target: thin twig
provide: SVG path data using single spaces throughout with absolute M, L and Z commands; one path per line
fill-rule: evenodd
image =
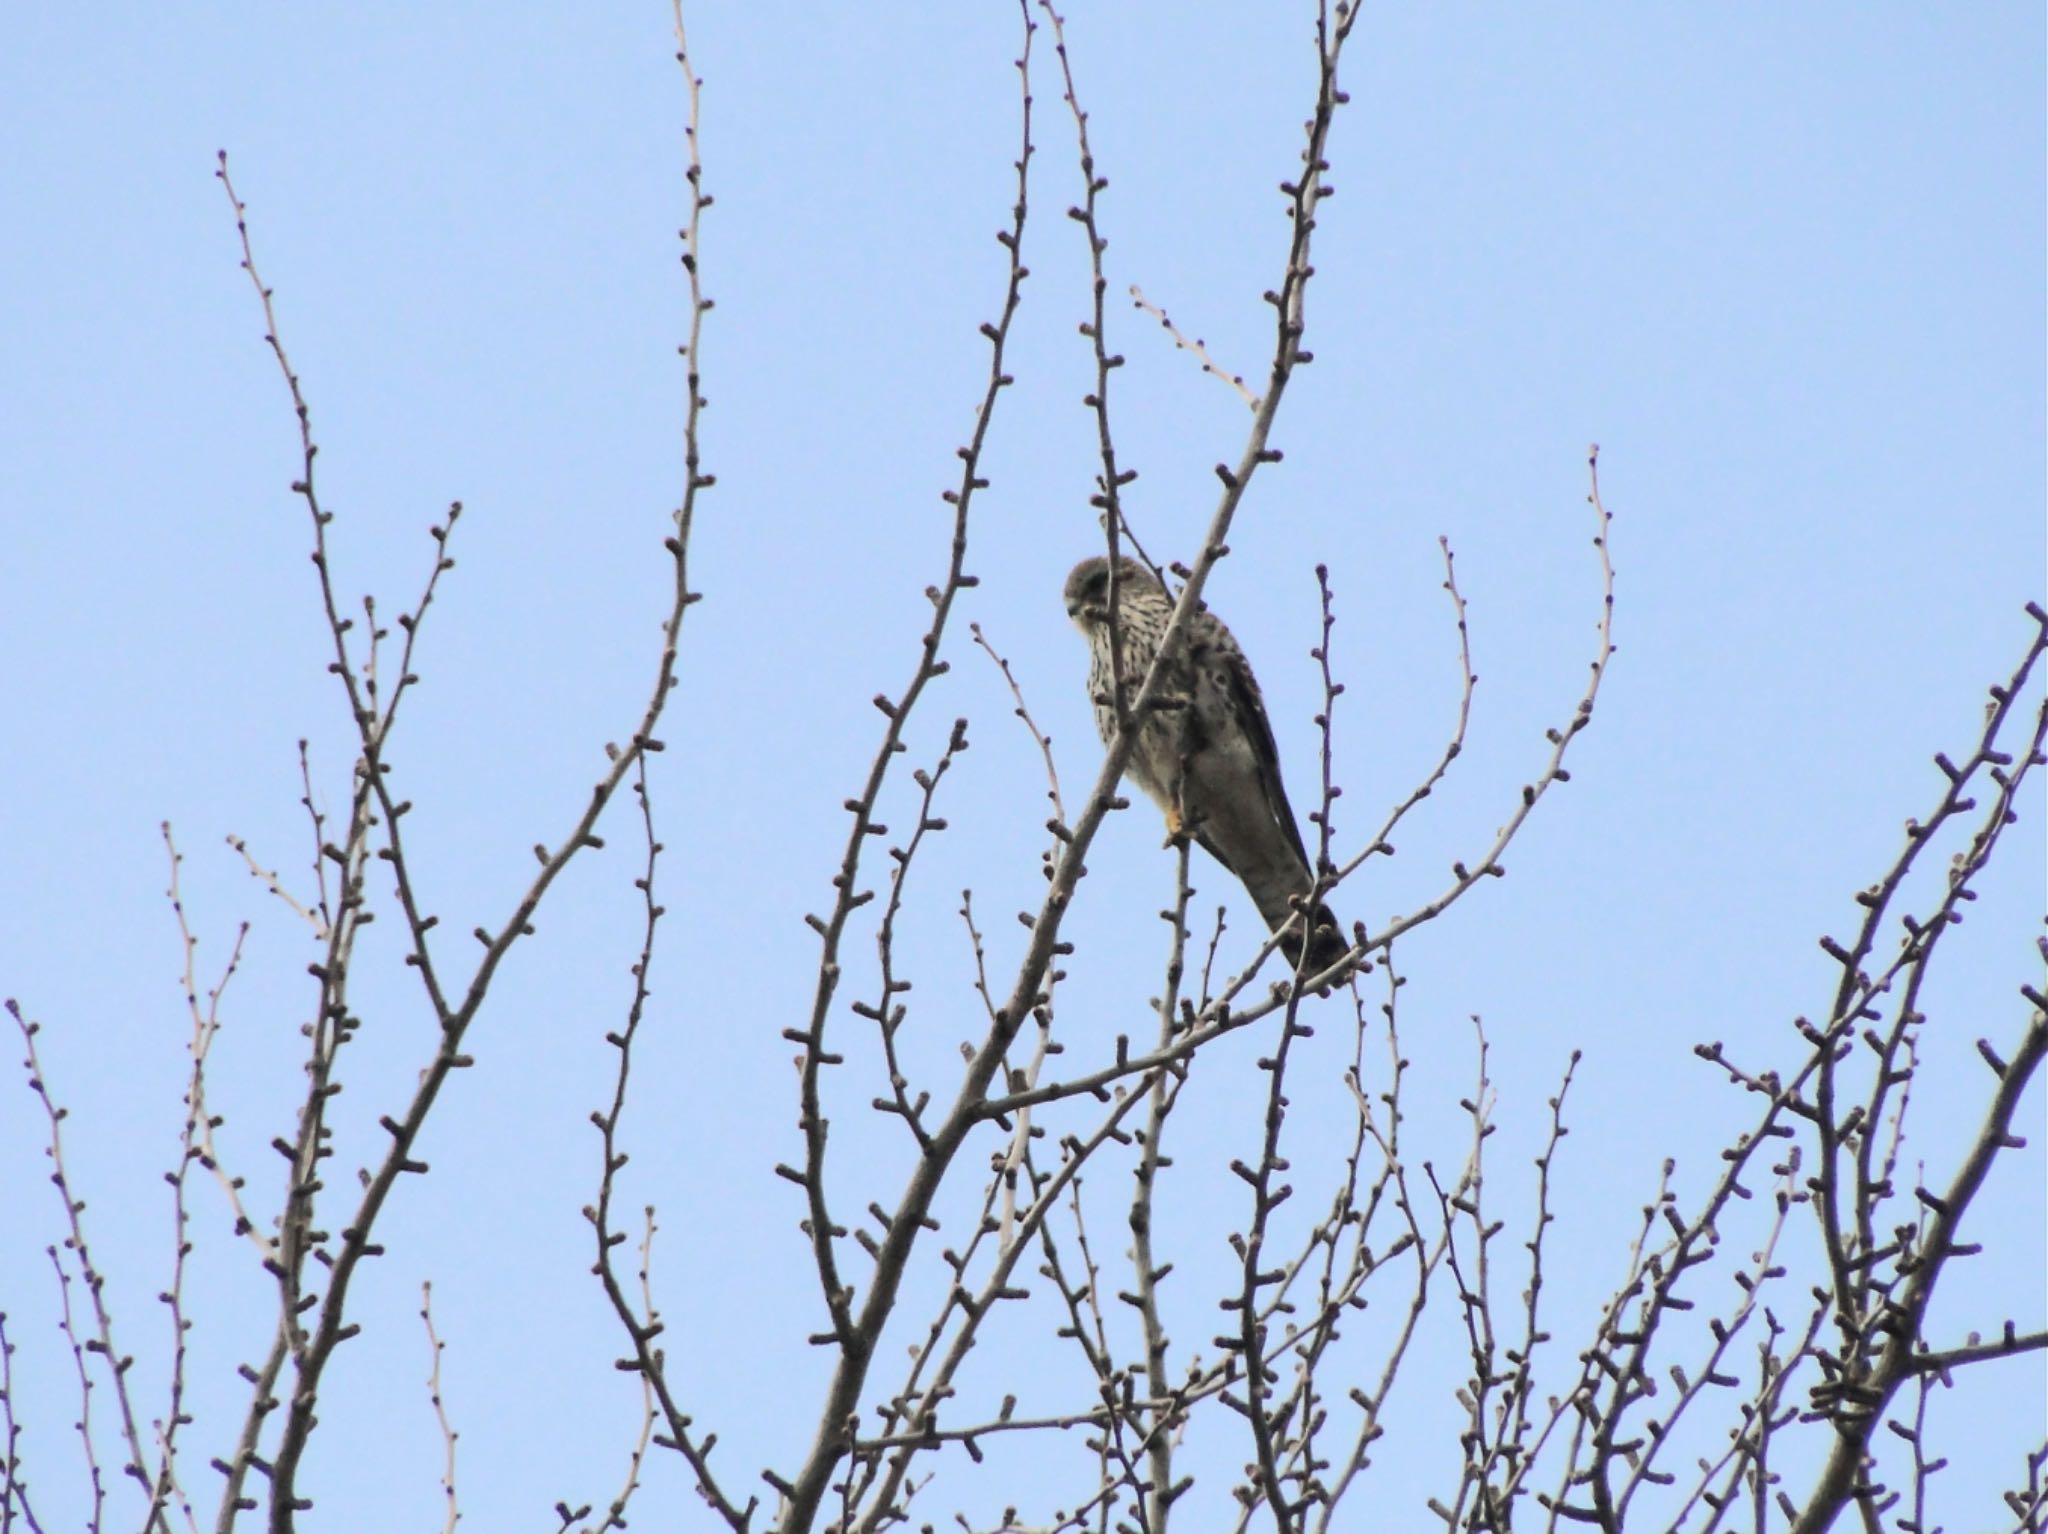
M 30 1534 L 44 1534 L 43 1527 L 35 1513 L 21 1465 L 20 1444 L 23 1428 L 15 1413 L 12 1364 L 15 1346 L 6 1333 L 6 1313 L 0 1310 L 0 1431 L 4 1431 L 4 1441 L 0 1441 L 0 1534 L 13 1534 L 17 1513 Z
M 441 1480 L 446 1502 L 446 1512 L 443 1534 L 453 1534 L 461 1516 L 456 1483 L 456 1448 L 458 1433 L 453 1429 L 445 1408 L 441 1378 L 441 1365 L 445 1344 L 437 1334 L 431 1310 L 431 1282 L 423 1282 L 421 1317 L 429 1345 L 430 1367 L 427 1385 L 443 1446 L 443 1466 Z
M 1177 349 L 1188 352 L 1197 359 L 1203 372 L 1231 386 L 1248 408 L 1256 412 L 1260 400 L 1247 388 L 1241 375 L 1230 373 L 1219 366 L 1208 353 L 1205 342 L 1199 338 L 1190 341 L 1177 327 L 1163 308 L 1152 303 L 1138 286 L 1133 284 L 1129 290 L 1135 306 L 1151 316 L 1172 338 Z
M 624 1528 L 626 1505 L 634 1491 L 649 1435 L 650 1400 L 658 1400 L 667 1431 L 659 1443 L 682 1455 L 696 1476 L 698 1492 L 737 1534 L 744 1534 L 759 1500 L 751 1497 L 743 1509 L 730 1500 L 711 1470 L 710 1453 L 717 1435 L 692 1432 L 692 1417 L 682 1410 L 667 1378 L 665 1351 L 654 1344 L 665 1328 L 653 1299 L 649 1272 L 655 1223 L 654 1207 L 646 1207 L 637 1309 L 614 1265 L 613 1254 L 625 1237 L 612 1220 L 618 1174 L 629 1160 L 619 1141 L 630 1081 L 634 1047 L 647 1012 L 657 927 L 667 910 L 656 898 L 655 877 L 663 846 L 656 833 L 645 758 L 637 764 L 633 792 L 638 802 L 646 854 L 641 873 L 633 880 L 642 902 L 642 946 L 632 968 L 634 987 L 623 1027 L 605 1035 L 617 1058 L 610 1103 L 590 1116 L 601 1137 L 601 1162 L 597 1198 L 582 1210 L 592 1229 L 595 1253 L 592 1269 L 633 1348 L 630 1356 L 616 1360 L 619 1370 L 640 1376 L 644 1417 L 639 1442 L 631 1457 L 628 1478 L 620 1495 L 612 1501 L 602 1528 Z
M 117 1351 L 106 1293 L 106 1277 L 94 1261 L 81 1219 L 87 1204 L 74 1192 L 64 1152 L 62 1125 L 69 1110 L 59 1107 L 49 1087 L 35 1044 L 40 1025 L 29 1020 L 11 997 L 3 1003 L 23 1039 L 28 1085 L 42 1106 L 47 1123 L 46 1156 L 51 1165 L 50 1179 L 64 1207 L 67 1229 L 63 1247 L 77 1267 L 92 1309 L 93 1334 L 81 1342 L 71 1320 L 69 1293 L 70 1278 L 54 1246 L 47 1249 L 64 1293 L 64 1331 L 71 1337 L 81 1380 L 82 1400 L 80 1430 L 90 1460 L 93 1451 L 89 1422 L 90 1380 L 86 1373 L 86 1353 L 100 1357 L 112 1384 L 127 1456 L 122 1468 L 149 1495 L 156 1482 L 148 1470 L 126 1378 L 134 1358 Z M 169 1525 L 161 1501 L 153 1499 L 144 1527 L 151 1534 L 168 1534 Z M 94 1524 L 96 1528 L 104 1494 L 97 1463 L 92 1466 L 95 1505 Z

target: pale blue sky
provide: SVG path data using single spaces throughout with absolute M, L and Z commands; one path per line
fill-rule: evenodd
M 1938 788 L 1929 756 L 1965 747 L 2043 589 L 2043 17 L 2039 5 L 1374 6 L 1348 66 L 1310 305 L 1312 366 L 1207 591 L 1256 661 L 1304 810 L 1316 749 L 1315 564 L 1338 590 L 1340 841 L 1405 790 L 1438 750 L 1456 700 L 1436 537 L 1458 549 L 1481 681 L 1472 747 L 1399 856 L 1336 903 L 1378 924 L 1471 854 L 1537 768 L 1582 683 L 1597 600 L 1583 478 L 1589 440 L 1615 517 L 1621 649 L 1572 781 L 1507 857 L 1511 875 L 1406 947 L 1409 1086 L 1419 1134 L 1453 1133 L 1484 1014 L 1502 1099 L 1492 1195 L 1512 1224 L 1558 1072 L 1584 1049 L 1561 1196 L 1555 1328 L 1566 1357 L 1610 1287 L 1636 1210 L 1667 1150 L 1695 1190 L 1749 1109 L 1690 1053 L 1721 1037 L 1753 1064 L 1790 1059 L 1789 1018 L 1824 1007 L 1822 954 Z M 429 899 L 451 931 L 496 924 L 645 697 L 665 581 L 664 513 L 678 495 L 681 87 L 661 5 L 17 10 L 0 54 L 0 706 L 13 726 L 0 866 L 0 987 L 44 1022 L 73 1167 L 146 1389 L 160 1378 L 184 1037 L 157 822 L 174 823 L 204 964 L 254 919 L 216 1074 L 222 1133 L 265 1201 L 295 1082 L 309 945 L 222 843 L 304 881 L 294 742 L 306 737 L 331 804 L 344 795 L 350 731 L 325 669 L 288 410 L 243 276 L 213 154 L 230 153 L 313 410 L 343 590 L 411 597 L 427 560 L 426 528 L 451 498 L 468 505 L 394 758 Z M 789 1046 L 851 794 L 873 753 L 876 690 L 900 688 L 928 610 L 918 592 L 943 571 L 950 481 L 998 296 L 1015 147 L 1014 8 L 702 6 L 690 14 L 705 87 L 708 496 L 659 802 L 672 919 L 629 1127 L 633 1202 L 665 1213 L 656 1257 L 685 1391 L 745 1491 L 763 1462 L 787 1466 L 808 1439 L 818 1313 L 796 1198 L 770 1174 L 798 1151 Z M 424 1525 L 439 1516 L 417 1283 L 431 1277 L 473 1529 L 549 1527 L 555 1499 L 611 1495 L 638 1404 L 611 1367 L 580 1209 L 633 946 L 626 824 L 577 866 L 520 950 L 393 1211 L 362 1338 L 332 1374 L 309 1486 L 327 1529 Z M 1072 136 L 1043 54 L 1032 269 L 969 563 L 980 574 L 911 759 L 935 753 L 957 714 L 975 745 L 949 782 L 905 945 L 918 981 L 915 1045 L 934 1081 L 975 1017 L 956 891 L 972 885 L 996 964 L 1036 902 L 1044 784 L 999 677 L 966 642 L 966 618 L 1002 648 L 1051 735 L 1070 791 L 1087 782 L 1085 655 L 1056 594 L 1097 534 Z M 1236 369 L 1262 366 L 1285 229 L 1274 187 L 1293 168 L 1311 80 L 1305 9 L 1077 3 L 1069 19 L 1098 155 L 1112 296 L 1136 281 Z M 2011 1039 L 2039 973 L 2040 792 L 1926 1008 L 1932 1017 L 1919 1142 L 1937 1170 L 1984 1100 L 1971 1041 Z M 1130 513 L 1156 553 L 1186 556 L 1213 506 L 1216 459 L 1235 458 L 1243 408 L 1119 302 L 1111 340 Z M 0 1259 L 39 1501 L 78 1481 L 42 1246 L 57 1231 L 31 1098 L 0 1082 Z M 1063 1020 L 1070 1061 L 1142 1027 L 1171 873 L 1149 812 L 1113 820 L 1091 858 Z M 201 1421 L 188 1474 L 206 1507 L 233 1363 L 255 1355 L 268 1290 L 205 1194 L 195 1280 Z M 1993 1366 L 1949 1420 L 1955 1527 L 1978 1527 L 2044 1414 L 2039 1360 Z M 386 928 L 369 938 L 347 1134 L 391 1108 L 427 1054 L 427 1015 L 413 1002 Z M 2007 1316 L 2039 1323 L 2043 1139 L 1985 1197 L 2006 1214 L 1944 1334 Z M 1238 1038 L 1198 1069 L 1178 1176 L 1189 1195 L 1249 1140 L 1258 1041 Z M 1461 1364 L 1448 1328 L 1405 1385 L 1415 1439 L 1365 1505 L 1407 1528 L 1447 1486 L 1426 1441 Z M 841 1103 L 847 1208 L 894 1196 L 902 1147 Z M 1009 1491 L 942 1475 L 920 1517 L 988 1519 Z M 650 1474 L 643 1519 L 694 1526 L 686 1478 Z M 1172 1204 L 1192 1264 L 1237 1213 Z M 1029 1383 L 1044 1405 L 1084 1392 L 1070 1359 Z M 1020 1368 L 1019 1334 L 991 1345 L 978 1387 Z M 1242 945 L 1254 920 L 1212 866 L 1201 899 L 1229 899 Z M 1109 1174 L 1101 1246 L 1122 1249 Z

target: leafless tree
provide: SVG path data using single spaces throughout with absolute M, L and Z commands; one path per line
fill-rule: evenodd
M 716 1453 L 719 1401 L 671 1367 L 652 1268 L 655 1214 L 624 1208 L 636 1047 L 651 1006 L 663 914 L 657 772 L 663 714 L 683 656 L 700 454 L 700 356 L 710 310 L 698 232 L 710 203 L 696 147 L 700 84 L 675 15 L 687 141 L 685 476 L 665 540 L 674 568 L 648 699 L 499 916 L 453 944 L 427 908 L 388 757 L 461 506 L 433 529 L 433 557 L 417 598 L 389 619 L 366 598 L 358 611 L 339 593 L 317 477 L 319 448 L 225 155 L 219 175 L 294 418 L 318 598 L 357 752 L 335 813 L 302 751 L 314 894 L 247 858 L 267 887 L 316 936 L 303 1092 L 275 1142 L 288 1168 L 281 1191 L 262 1195 L 223 1164 L 206 1079 L 239 944 L 211 987 L 197 975 L 166 828 L 191 1027 L 182 1155 L 169 1181 L 180 1238 L 165 1297 L 177 1340 L 168 1400 L 151 1416 L 129 1380 L 38 1052 L 38 1025 L 14 1002 L 30 1085 L 46 1119 L 65 1234 L 51 1253 L 77 1383 L 91 1528 L 297 1528 L 328 1367 L 356 1330 L 350 1290 L 393 1198 L 427 1169 L 415 1151 L 424 1125 L 489 1031 L 482 1026 L 503 964 L 570 863 L 605 838 L 634 838 L 641 903 L 633 990 L 607 1039 L 617 1059 L 586 1211 L 594 1272 L 643 1403 L 618 1490 L 602 1503 L 558 1505 L 559 1528 L 623 1528 L 648 1467 L 678 1457 L 705 1504 L 734 1534 L 882 1530 L 924 1518 L 920 1497 L 939 1468 L 968 1478 L 997 1442 L 1022 1434 L 1069 1447 L 1069 1478 L 992 1527 L 1164 1532 L 1170 1524 L 1323 1532 L 1366 1485 L 1395 1391 L 1455 1391 L 1465 1421 L 1431 1508 L 1451 1528 L 1931 1529 L 1940 1457 L 1925 1424 L 1930 1397 L 1968 1388 L 1991 1361 L 2048 1347 L 2048 1333 L 1986 1316 L 1963 1335 L 1930 1335 L 1930 1302 L 1954 1267 L 1997 1240 L 1994 1221 L 1971 1217 L 2048 1049 L 2048 999 L 2028 983 L 2017 1019 L 1986 1021 L 1984 1113 L 1959 1160 L 1932 1169 L 1906 1157 L 1927 979 L 2043 761 L 2048 613 L 2030 606 L 2032 634 L 1960 758 L 1938 755 L 1938 798 L 1856 903 L 1847 938 L 1823 943 L 1840 969 L 1775 1062 L 1734 1059 L 1718 1042 L 1696 1053 L 1755 1109 L 1714 1176 L 1692 1186 L 1669 1161 L 1653 1179 L 1613 1298 L 1596 1315 L 1556 1316 L 1543 1303 L 1546 1236 L 1567 1185 L 1571 1068 L 1551 1096 L 1532 1202 L 1504 1210 L 1485 1156 L 1497 1091 L 1477 1032 L 1469 1129 L 1456 1165 L 1418 1153 L 1406 1128 L 1398 948 L 1417 927 L 1459 916 L 1551 791 L 1568 781 L 1614 654 L 1610 518 L 1590 455 L 1591 665 L 1489 831 L 1434 896 L 1372 930 L 1322 973 L 1271 974 L 1277 936 L 1233 974 L 1193 908 L 1185 845 L 1158 989 L 1139 1032 L 1069 1064 L 1062 963 L 1088 858 L 1141 725 L 1173 705 L 1160 668 L 1128 682 L 1123 718 L 1091 781 L 1070 794 L 1009 665 L 977 628 L 971 635 L 1046 763 L 1045 892 L 1012 970 L 992 969 L 971 893 L 959 908 L 976 957 L 978 1031 L 956 1075 L 922 1074 L 898 1048 L 910 986 L 896 946 L 921 849 L 947 830 L 942 793 L 970 723 L 955 722 L 941 751 L 910 765 L 908 727 L 955 658 L 973 658 L 957 618 L 1036 207 L 1047 194 L 1037 136 L 1072 133 L 1079 181 L 1070 212 L 1089 257 L 1097 493 L 1104 549 L 1149 563 L 1122 497 L 1103 262 L 1106 183 L 1060 17 L 1046 0 L 1019 3 L 1019 150 L 989 353 L 927 626 L 854 791 L 807 1012 L 791 1019 L 802 1155 L 775 1169 L 794 1191 L 818 1312 L 789 1319 L 831 1360 L 785 1460 L 752 1468 Z M 1259 474 L 1305 344 L 1352 4 L 1321 4 L 1301 153 L 1272 291 L 1272 348 L 1254 387 L 1137 296 L 1137 303 L 1248 407 L 1205 534 L 1184 561 L 1152 564 L 1175 593 L 1171 654 Z M 1174 1115 L 1193 1073 L 1217 1040 L 1256 1031 L 1259 1129 L 1230 1164 L 1242 1204 L 1228 1280 L 1203 1302 L 1222 1318 L 1205 1347 L 1172 1337 L 1176 1255 L 1161 1242 Z M 195 1204 L 215 1196 L 276 1289 L 272 1327 L 204 1489 L 184 1429 L 186 1257 Z M 356 1188 L 329 1186 L 335 1096 L 360 1024 L 351 986 L 361 928 L 381 915 L 403 926 L 407 962 L 439 1027 L 414 1091 L 380 1117 L 385 1140 Z M 1474 693 L 1466 606 L 1444 546 L 1461 674 L 1453 727 L 1429 770 L 1360 840 L 1334 831 L 1337 607 L 1322 571 L 1321 729 L 1313 902 L 1392 848 L 1461 756 Z M 1301 1041 L 1338 1026 L 1349 1038 L 1350 1135 L 1334 1146 L 1288 1136 Z M 977 1351 L 1051 1340 L 1085 1383 L 1049 1411 L 982 1390 L 966 1367 Z M 20 1422 L 55 1410 L 0 1376 L 0 1534 L 48 1523 L 29 1493 Z M 902 1138 L 910 1171 L 898 1187 L 831 1153 L 834 1112 L 881 1114 Z M 1416 1378 L 1412 1346 L 1427 1327 L 1450 1328 L 1470 1357 L 1462 1383 Z M 458 1519 L 456 1435 L 442 1398 L 431 1290 L 421 1296 L 444 1455 L 445 1528 Z M 2043 1526 L 2048 1445 L 2024 1464 L 2008 1498 L 2014 1530 Z M 1231 1435 L 1235 1470 L 1187 1448 L 1197 1426 Z M 1398 1319 L 1361 1345 L 1348 1333 L 1368 1302 Z M 1116 1252 L 1090 1214 L 1114 1209 L 1131 1241 Z M 1064 110 L 1053 124 L 1037 94 L 1051 81 Z

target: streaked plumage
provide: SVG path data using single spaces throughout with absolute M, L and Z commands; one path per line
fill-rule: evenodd
M 1282 782 L 1274 739 L 1257 683 L 1237 642 L 1221 621 L 1205 609 L 1193 613 L 1161 683 L 1162 706 L 1149 716 L 1127 761 L 1127 775 L 1165 811 L 1170 835 L 1186 832 L 1243 883 L 1265 922 L 1276 932 L 1295 914 L 1291 900 L 1307 894 L 1313 883 L 1310 862 Z M 1134 697 L 1156 655 L 1174 604 L 1156 578 L 1141 565 L 1126 558 L 1117 569 L 1117 628 L 1126 697 Z M 1076 566 L 1065 583 L 1065 610 L 1088 638 L 1091 656 L 1089 684 L 1098 729 L 1106 743 L 1114 737 L 1107 559 L 1098 555 Z M 1348 947 L 1329 908 L 1318 904 L 1307 969 L 1317 971 L 1337 961 Z M 1291 963 L 1299 960 L 1300 939 L 1290 934 L 1281 944 Z

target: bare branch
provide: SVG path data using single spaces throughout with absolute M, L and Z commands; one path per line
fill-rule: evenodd
M 439 576 L 453 565 L 444 550 L 459 504 L 433 533 L 439 553 L 419 604 L 400 621 L 405 633 L 398 681 L 380 705 L 375 606 L 365 599 L 369 646 L 360 664 L 348 648 L 354 620 L 343 616 L 335 595 L 325 532 L 333 516 L 320 505 L 314 481 L 315 447 L 309 408 L 279 335 L 271 292 L 258 275 L 243 204 L 229 179 L 225 153 L 217 170 L 234 214 L 246 268 L 264 314 L 267 340 L 286 382 L 298 424 L 302 470 L 293 487 L 310 513 L 321 597 L 336 656 L 331 668 L 343 684 L 360 743 L 346 841 L 333 852 L 344 878 L 340 917 L 331 919 L 325 961 L 314 969 L 322 987 L 297 1143 L 285 1147 L 293 1168 L 281 1230 L 279 1340 L 290 1349 L 296 1376 L 276 1453 L 269 1465 L 272 1534 L 287 1534 L 299 1505 L 295 1475 L 315 1420 L 320 1381 L 335 1347 L 357 1330 L 345 1317 L 349 1287 L 361 1258 L 379 1252 L 369 1236 L 399 1176 L 427 1170 L 411 1151 L 448 1074 L 472 1063 L 461 1045 L 507 952 L 533 929 L 533 914 L 568 863 L 587 847 L 600 847 L 596 822 L 643 753 L 663 748 L 654 733 L 674 681 L 682 616 L 695 599 L 686 579 L 687 544 L 696 497 L 716 481 L 701 468 L 696 431 L 702 404 L 697 363 L 702 320 L 709 308 L 696 269 L 703 195 L 696 147 L 699 82 L 690 68 L 677 7 L 677 46 L 689 93 L 689 218 L 682 237 L 691 301 L 684 439 L 685 483 L 674 534 L 665 541 L 674 563 L 674 582 L 652 694 L 625 749 L 610 748 L 611 762 L 567 836 L 557 847 L 536 846 L 541 869 L 497 932 L 476 929 L 485 952 L 459 1002 L 451 1001 L 439 978 L 427 935 L 437 920 L 419 910 L 398 828 L 411 803 L 395 799 L 382 756 L 399 703 L 410 684 L 413 641 Z M 337 1251 L 328 1250 L 312 1223 L 333 1057 L 354 1026 L 345 997 L 355 929 L 365 919 L 361 891 L 372 830 L 378 824 L 412 940 L 410 959 L 441 1022 L 441 1039 L 404 1114 L 381 1120 L 394 1142 L 367 1183 Z M 219 1525 L 224 1534 L 245 1502 L 240 1486 L 268 1411 L 276 1362 L 262 1370 L 224 1498 Z M 303 1260 L 317 1243 L 330 1274 L 310 1331 L 300 1324 Z
M 841 1278 L 832 1242 L 840 1232 L 828 1210 L 825 1187 L 826 1122 L 818 1072 L 834 1059 L 825 1046 L 826 1023 L 841 972 L 840 945 L 852 913 L 873 895 L 858 888 L 861 861 L 876 822 L 873 817 L 892 759 L 902 748 L 902 734 L 928 683 L 949 668 L 938 656 L 955 599 L 977 580 L 965 571 L 968 519 L 975 493 L 986 485 L 979 466 L 999 394 L 1012 380 L 1004 368 L 1005 350 L 1027 272 L 1022 260 L 1032 154 L 1029 71 L 1032 24 L 1026 0 L 1020 0 L 1025 43 L 1017 63 L 1023 104 L 1017 187 L 1010 226 L 996 237 L 1010 255 L 1000 319 L 982 327 L 991 347 L 990 369 L 970 440 L 958 450 L 962 465 L 959 487 L 944 494 L 955 515 L 945 584 L 928 590 L 935 611 L 911 679 L 894 700 L 877 695 L 888 724 L 860 794 L 846 802 L 854 818 L 834 882 L 836 896 L 829 918 L 807 918 L 822 938 L 818 977 L 808 1024 L 789 1034 L 801 1050 L 801 1125 L 805 1138 L 804 1167 L 792 1177 L 805 1191 L 809 1228 L 831 1329 L 817 1339 L 836 1346 L 840 1355 L 824 1402 L 815 1441 L 793 1481 L 769 1476 L 786 1501 L 777 1527 L 789 1534 L 812 1526 L 833 1467 L 848 1445 L 848 1431 L 882 1326 L 893 1307 L 895 1289 L 930 1200 L 969 1123 L 956 1111 L 936 1134 L 880 1245 L 866 1304 L 855 1314 L 852 1288 Z M 1022 1011 L 1011 1011 L 1006 1024 L 1013 1027 Z M 991 1074 L 1002 1052 L 986 1059 Z
M 641 874 L 633 880 L 642 902 L 642 936 L 639 954 L 632 967 L 634 986 L 623 1028 L 605 1035 L 617 1056 L 611 1101 L 590 1116 L 601 1137 L 601 1166 L 596 1200 L 582 1210 L 592 1229 L 596 1249 L 592 1269 L 632 1345 L 632 1356 L 615 1360 L 618 1370 L 638 1375 L 642 1386 L 643 1419 L 639 1443 L 631 1456 L 626 1484 L 609 1508 L 601 1529 L 624 1528 L 626 1505 L 634 1491 L 650 1433 L 654 1402 L 659 1402 L 667 1431 L 660 1444 L 682 1455 L 695 1475 L 699 1494 L 737 1534 L 745 1534 L 758 1499 L 739 1507 L 724 1493 L 708 1462 L 717 1435 L 695 1435 L 691 1416 L 682 1410 L 667 1381 L 665 1352 L 654 1343 L 666 1328 L 652 1297 L 650 1270 L 656 1211 L 647 1206 L 639 1276 L 640 1300 L 637 1310 L 616 1269 L 613 1254 L 626 1237 L 612 1221 L 618 1174 L 629 1161 L 619 1142 L 636 1042 L 648 1008 L 656 931 L 666 911 L 655 895 L 655 876 L 663 845 L 657 836 L 644 757 L 637 764 L 633 791 L 638 801 L 646 854 Z
M 2000 1337 L 1984 1341 L 1976 1341 L 1949 1349 L 1918 1354 L 1912 1361 L 1913 1372 L 1921 1374 L 1946 1374 L 1969 1364 L 2048 1349 L 2048 1329 L 2019 1333 L 2013 1323 L 2007 1322 Z

